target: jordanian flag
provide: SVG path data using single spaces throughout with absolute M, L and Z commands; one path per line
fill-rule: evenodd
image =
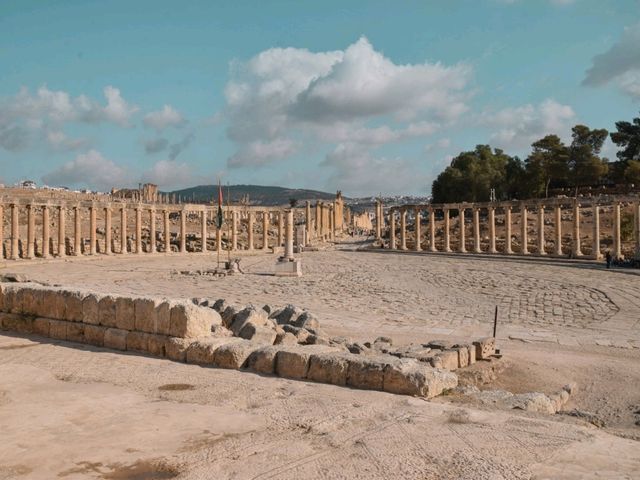
M 223 212 L 222 208 L 223 202 L 223 196 L 220 182 L 219 180 L 218 202 L 218 208 L 216 221 L 216 225 L 218 229 L 221 229 L 223 224 Z

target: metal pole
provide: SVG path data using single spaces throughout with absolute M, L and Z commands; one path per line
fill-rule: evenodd
M 496 304 L 495 310 L 494 321 L 493 334 L 493 338 L 496 338 L 497 323 L 498 317 L 498 307 Z

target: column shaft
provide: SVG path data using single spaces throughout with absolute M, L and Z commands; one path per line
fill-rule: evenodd
M 473 213 L 474 217 L 473 216 L 474 236 L 474 253 L 482 253 L 481 247 L 480 228 L 480 209 L 476 207 L 473 209 Z
M 380 200 L 376 200 L 376 240 L 380 240 L 381 238 L 382 222 L 382 208 Z
M 450 216 L 449 209 L 445 208 L 443 211 L 444 215 L 444 252 L 451 252 L 450 243 Z
M 285 248 L 284 257 L 288 259 L 293 257 L 293 224 L 294 220 L 293 215 L 293 209 L 291 209 L 286 211 L 286 231 Z
M 49 209 L 47 205 L 42 207 L 42 222 L 43 226 L 42 237 L 42 258 L 48 258 L 50 254 L 49 244 L 50 232 L 50 226 Z M 1 256 L 1 244 L 2 236 L 0 232 L 0 258 Z M 0 209 L 0 222 L 2 218 Z
M 135 210 L 136 216 L 135 222 L 136 234 L 136 253 L 141 255 L 142 251 L 142 212 L 141 207 L 137 206 Z
M 201 213 L 201 252 L 204 252 L 203 253 L 207 251 L 207 211 L 205 206 L 205 211 L 204 209 Z
M 614 249 L 613 254 L 613 258 L 622 258 L 621 231 L 621 209 L 620 204 L 616 202 L 613 209 L 614 213 L 614 221 L 613 244 Z
M 560 205 L 556 205 L 554 213 L 555 213 L 555 254 L 559 256 L 563 255 L 562 246 L 562 209 Z
M 254 238 L 253 234 L 254 224 L 254 215 L 252 211 L 249 211 L 248 216 L 248 250 L 253 250 L 254 248 Z
M 64 206 L 59 206 L 58 209 L 58 252 L 57 250 L 58 257 L 66 257 L 66 230 L 65 226 L 66 220 L 66 211 Z
M 187 253 L 186 244 L 186 218 L 187 212 L 182 209 L 180 217 L 180 253 Z
M 466 239 L 465 222 L 466 208 L 460 208 L 458 212 L 459 212 L 459 217 L 458 221 L 459 223 L 459 253 L 466 253 Z
M 435 212 L 433 208 L 429 206 L 429 249 L 432 253 L 437 251 L 436 245 L 435 232 L 436 232 L 435 225 Z
M 90 208 L 90 255 L 96 255 L 97 251 L 96 246 L 97 239 L 96 234 L 97 225 L 96 214 L 96 208 L 92 205 Z
M 505 209 L 505 254 L 513 254 L 512 245 L 512 207 L 508 205 Z
M 27 231 L 27 249 L 26 258 L 31 259 L 35 257 L 35 214 L 33 205 L 27 205 L 27 214 L 28 218 Z
M 234 251 L 238 250 L 237 249 L 237 230 L 238 214 L 236 210 L 232 211 L 232 233 L 231 231 L 232 238 L 232 242 L 231 249 Z
M 11 259 L 16 261 L 19 257 L 19 209 L 17 204 L 11 204 Z
M 79 256 L 82 254 L 81 233 L 81 212 L 80 207 L 76 206 L 74 209 L 74 256 Z
M 163 214 L 164 226 L 163 230 L 164 246 L 164 253 L 171 253 L 171 241 L 170 220 L 169 211 L 164 209 Z
M 582 256 L 580 238 L 580 204 L 575 200 L 573 211 L 573 234 L 572 253 L 574 257 Z
M 521 254 L 526 255 L 529 253 L 528 248 L 528 236 L 527 213 L 528 213 L 526 205 L 521 205 Z
M 390 224 L 390 232 L 389 230 L 390 239 L 389 248 L 393 250 L 396 249 L 395 225 L 395 211 L 393 210 L 389 210 Z
M 490 206 L 488 210 L 489 232 L 489 253 L 493 254 L 497 253 L 496 244 L 496 236 L 495 213 L 495 208 Z
M 281 209 L 278 213 L 278 241 L 277 246 L 279 247 L 283 245 L 284 239 L 284 226 L 285 220 L 284 216 L 285 216 L 284 212 Z M 310 223 L 305 223 L 305 228 L 307 243 L 311 234 Z M 310 215 L 310 207 L 307 201 L 306 222 L 311 222 Z
M 268 241 L 269 219 L 269 214 L 266 210 L 262 215 L 263 224 L 262 228 L 263 232 L 262 239 L 262 249 L 267 250 L 268 248 Z
M 150 222 L 150 226 L 149 253 L 156 253 L 156 213 L 154 208 L 149 209 Z
M 112 252 L 112 212 L 111 207 L 104 207 L 105 219 L 105 254 L 109 256 Z
M 401 226 L 400 233 L 401 244 L 400 248 L 401 250 L 405 250 L 407 249 L 406 240 L 406 212 L 405 210 L 401 210 L 400 217 L 400 228 Z
M 121 247 L 120 254 L 128 254 L 127 241 L 127 213 L 126 206 L 122 206 L 121 209 Z
M 544 220 L 545 208 L 543 205 L 539 205 L 538 208 L 538 255 L 546 255 L 545 246 L 546 245 L 544 227 L 545 229 Z
M 311 234 L 311 208 L 310 201 L 306 201 L 305 208 L 305 228 L 308 239 Z M 284 215 L 282 211 L 279 212 L 278 236 L 279 240 L 278 241 L 278 246 L 281 246 L 283 241 L 282 234 L 282 227 L 284 222 L 283 215 Z
M 596 203 L 592 206 L 593 220 L 593 229 L 592 250 L 592 254 L 593 258 L 597 260 L 601 258 L 600 247 L 600 222 L 599 207 Z

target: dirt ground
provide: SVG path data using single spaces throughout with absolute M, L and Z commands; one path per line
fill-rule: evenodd
M 216 254 L 94 257 L 42 262 L 5 262 L 3 270 L 21 273 L 37 281 L 106 292 L 181 297 L 223 298 L 242 304 L 298 305 L 315 313 L 326 333 L 370 341 L 381 335 L 390 336 L 396 344 L 442 339 L 465 340 L 488 335 L 492 331 L 494 308 L 498 306 L 498 346 L 504 355 L 501 360 L 476 366 L 480 373 L 496 368 L 496 376 L 479 375 L 489 383 L 479 383 L 482 390 L 503 389 L 514 393 L 555 392 L 572 381 L 578 388 L 559 414 L 547 415 L 506 409 L 455 392 L 432 401 L 190 365 L 69 343 L 3 333 L 0 340 L 0 478 L 129 479 L 310 478 L 525 479 L 640 478 L 640 301 L 640 276 L 626 270 L 607 270 L 601 265 L 585 262 L 453 255 L 355 251 L 356 244 L 343 244 L 332 250 L 301 254 L 304 275 L 300 278 L 277 278 L 270 276 L 276 256 L 262 253 L 241 257 L 245 274 L 225 278 L 180 274 L 215 266 Z

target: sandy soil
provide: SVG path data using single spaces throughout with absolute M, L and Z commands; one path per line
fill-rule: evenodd
M 584 263 L 442 255 L 357 252 L 345 244 L 337 250 L 302 254 L 304 277 L 294 279 L 269 277 L 275 256 L 264 254 L 242 257 L 246 274 L 222 279 L 175 272 L 208 268 L 215 264 L 215 255 L 185 255 L 73 259 L 63 262 L 7 262 L 5 268 L 40 281 L 111 292 L 150 294 L 172 297 L 225 298 L 233 302 L 278 305 L 293 303 L 316 313 L 327 333 L 366 341 L 387 334 L 397 343 L 420 342 L 438 338 L 467 340 L 491 332 L 495 304 L 499 306 L 498 346 L 504 354 L 497 378 L 480 388 L 552 393 L 571 381 L 579 386 L 562 413 L 550 416 L 480 405 L 457 393 L 433 401 L 193 366 L 68 343 L 6 335 L 0 337 L 0 425 L 7 442 L 0 442 L 0 478 L 306 478 L 506 478 L 640 478 L 640 463 L 640 330 L 640 277 L 625 271 L 608 271 L 601 266 Z M 575 409 L 591 414 L 595 422 L 565 414 Z

